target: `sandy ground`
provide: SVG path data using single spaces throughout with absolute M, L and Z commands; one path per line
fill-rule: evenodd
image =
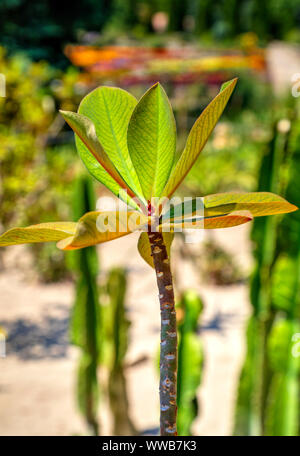
M 68 321 L 73 295 L 72 285 L 68 283 L 45 285 L 24 281 L 24 273 L 12 266 L 16 261 L 5 260 L 6 269 L 0 273 L 0 325 L 6 330 L 8 337 L 6 358 L 0 358 L 0 435 L 80 435 L 88 433 L 84 422 L 77 410 L 74 395 L 77 349 L 68 344 Z M 245 348 L 244 327 L 249 311 L 247 288 L 244 284 L 225 287 L 208 287 L 200 282 L 197 273 L 189 262 L 178 258 L 175 253 L 173 261 L 178 281 L 177 285 L 179 290 L 192 286 L 200 292 L 205 303 L 200 332 L 205 350 L 205 365 L 203 379 L 199 392 L 201 412 L 194 424 L 194 432 L 198 435 L 230 435 L 232 430 L 235 392 Z M 129 284 L 127 298 L 128 317 L 132 322 L 130 333 L 130 344 L 126 360 L 129 365 L 140 358 L 146 360 L 126 370 L 131 417 L 137 429 L 143 431 L 157 427 L 159 418 L 157 375 L 153 358 L 157 351 L 159 340 L 159 307 L 155 279 L 152 271 L 140 258 L 136 250 L 137 235 L 133 235 L 104 245 L 99 248 L 102 270 L 106 270 L 115 265 L 125 265 L 129 271 Z M 247 240 L 249 227 L 240 227 L 216 232 L 212 235 L 224 246 L 235 255 L 238 262 L 247 270 L 250 265 L 250 255 Z M 111 431 L 111 421 L 106 404 L 101 402 L 99 409 L 102 433 L 108 435 Z M 20 259 L 22 252 L 21 247 L 14 247 L 9 257 L 14 256 Z

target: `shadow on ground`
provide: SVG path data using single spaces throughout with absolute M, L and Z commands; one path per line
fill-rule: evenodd
M 9 321 L 1 320 L 0 325 L 7 332 L 6 347 L 6 356 L 14 355 L 23 360 L 43 359 L 50 358 L 56 359 L 66 357 L 69 343 L 68 331 L 69 325 L 69 314 L 61 318 L 53 317 L 47 315 L 42 318 L 38 323 L 28 319 L 18 319 L 14 321 Z
M 4 328 L 8 335 L 6 341 L 6 356 L 14 355 L 23 360 L 44 359 L 48 358 L 56 359 L 66 357 L 69 340 L 68 330 L 69 326 L 69 315 L 66 311 L 62 317 L 43 316 L 39 322 L 35 322 L 29 319 L 25 319 L 20 318 L 14 321 L 6 320 L 0 320 L 0 327 Z M 208 331 L 217 331 L 224 337 L 228 329 L 233 326 L 239 321 L 233 313 L 225 313 L 218 311 L 208 321 L 202 323 L 198 329 L 198 333 L 202 333 Z
M 198 333 L 202 333 L 208 331 L 215 331 L 219 332 L 222 336 L 226 336 L 226 331 L 233 327 L 234 327 L 238 324 L 241 324 L 241 318 L 236 316 L 233 312 L 227 312 L 227 313 L 217 310 L 210 320 L 202 323 L 198 329 Z

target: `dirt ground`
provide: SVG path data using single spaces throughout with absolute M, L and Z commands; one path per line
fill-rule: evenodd
M 0 435 L 82 435 L 87 433 L 84 422 L 77 410 L 74 395 L 77 349 L 68 344 L 68 320 L 73 297 L 72 283 L 44 285 L 24 280 L 24 264 L 21 269 L 15 267 L 16 259 L 23 264 L 23 247 L 11 247 L 4 259 L 5 269 L 0 274 L 0 325 L 8 333 L 7 356 L 0 359 Z M 235 395 L 238 377 L 245 350 L 244 326 L 249 312 L 248 292 L 245 284 L 223 287 L 207 286 L 202 283 L 189 261 L 177 258 L 175 253 L 175 263 L 178 290 L 182 290 L 192 286 L 202 295 L 205 304 L 200 333 L 203 341 L 205 353 L 205 363 L 203 379 L 199 392 L 201 411 L 194 425 L 194 434 L 199 435 L 229 435 L 232 431 Z M 158 392 L 158 380 L 153 359 L 158 349 L 159 337 L 159 307 L 155 279 L 152 270 L 140 258 L 136 249 L 137 234 L 98 247 L 102 270 L 106 272 L 112 265 L 124 265 L 129 269 L 127 301 L 128 316 L 132 323 L 130 331 L 130 344 L 127 357 L 128 366 L 143 357 L 145 361 L 126 369 L 131 418 L 139 431 L 157 428 L 159 419 Z M 247 271 L 250 265 L 247 225 L 213 232 L 213 236 L 236 257 L 236 261 Z M 99 408 L 102 434 L 110 435 L 111 431 L 111 421 L 106 403 L 101 401 Z

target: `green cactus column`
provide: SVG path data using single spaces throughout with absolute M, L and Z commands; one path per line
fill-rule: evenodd
M 176 307 L 178 314 L 178 332 L 179 336 L 178 353 L 178 379 L 177 392 L 178 414 L 177 424 L 179 436 L 189 436 L 192 434 L 191 427 L 198 413 L 197 391 L 201 381 L 203 362 L 203 352 L 201 340 L 197 332 L 200 316 L 203 308 L 203 304 L 201 299 L 196 292 L 189 290 L 184 293 L 180 301 Z
M 78 370 L 77 387 L 77 396 L 79 407 L 93 433 L 98 436 L 99 430 L 97 412 L 99 389 L 97 377 L 97 369 L 100 353 L 100 314 L 99 297 L 97 281 L 97 276 L 99 267 L 97 255 L 95 247 L 88 247 L 83 249 L 71 252 L 71 263 L 76 275 L 76 295 L 71 320 L 71 326 L 70 330 L 72 343 L 80 347 L 81 351 Z M 74 219 L 76 220 L 85 213 L 95 208 L 95 202 L 93 186 L 91 179 L 87 176 L 80 176 L 77 180 L 74 191 L 74 201 L 73 205 Z
M 126 381 L 124 369 L 124 360 L 128 346 L 128 332 L 130 324 L 126 316 L 125 305 L 125 299 L 127 284 L 126 273 L 124 269 L 120 268 L 114 268 L 109 273 L 106 285 L 109 303 L 104 312 L 106 322 L 104 332 L 106 335 L 107 344 L 111 347 L 108 351 L 110 355 L 107 361 L 109 369 L 109 384 L 108 389 L 110 406 L 113 417 L 113 434 L 118 436 L 125 435 L 135 435 L 137 432 L 129 416 L 129 404 L 127 394 Z
M 254 253 L 256 264 L 251 280 L 250 296 L 253 312 L 248 324 L 247 333 L 247 354 L 241 376 L 238 394 L 236 413 L 235 435 L 263 435 L 264 429 L 266 402 L 270 379 L 270 373 L 267 355 L 267 341 L 269 332 L 272 326 L 274 315 L 271 304 L 271 282 L 272 270 L 277 255 L 276 244 L 277 246 L 278 217 L 263 217 L 255 219 L 251 236 L 255 246 Z M 288 132 L 280 132 L 275 123 L 273 135 L 268 147 L 262 158 L 258 187 L 258 191 L 267 191 L 283 194 L 284 188 L 284 171 L 283 164 L 285 160 L 288 137 Z
M 279 253 L 272 274 L 272 304 L 275 315 L 274 322 L 268 340 L 268 353 L 272 375 L 266 411 L 266 435 L 291 436 L 300 435 L 300 354 L 296 345 L 300 340 L 300 216 L 298 211 L 291 215 L 289 221 L 283 219 L 279 225 L 277 247 Z M 287 181 L 286 196 L 300 202 L 300 120 L 293 120 L 287 151 L 288 156 L 287 171 Z
M 299 395 L 299 359 L 293 355 L 294 336 L 299 333 L 300 299 L 300 215 L 296 211 L 287 219 L 281 218 L 255 219 L 252 236 L 256 246 L 254 254 L 257 264 L 252 278 L 251 289 L 251 301 L 253 308 L 253 314 L 249 322 L 247 332 L 247 354 L 241 377 L 236 412 L 236 420 L 235 435 L 298 435 L 300 402 Z M 300 120 L 295 120 L 296 110 L 290 110 L 291 128 L 282 129 L 280 123 L 276 124 L 268 152 L 263 158 L 259 184 L 260 190 L 275 191 L 297 203 L 300 199 Z M 285 119 L 285 124 L 289 126 L 289 121 Z

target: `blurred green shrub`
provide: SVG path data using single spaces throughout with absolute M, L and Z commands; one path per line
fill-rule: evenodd
M 76 108 L 82 88 L 77 70 L 69 69 L 64 74 L 52 68 L 44 62 L 33 63 L 23 56 L 7 57 L 4 49 L 0 47 L 0 68 L 6 78 L 6 97 L 0 97 L 0 202 L 1 208 L 0 221 L 1 229 L 6 229 L 15 223 L 23 225 L 59 219 L 68 219 L 72 192 L 72 183 L 75 172 L 76 156 L 73 149 L 72 137 L 63 137 L 61 130 L 64 122 L 57 113 L 58 107 Z M 40 278 L 46 281 L 58 280 L 66 276 L 67 272 L 64 256 L 58 256 L 54 245 L 35 245 L 29 248 L 33 252 L 35 269 Z

